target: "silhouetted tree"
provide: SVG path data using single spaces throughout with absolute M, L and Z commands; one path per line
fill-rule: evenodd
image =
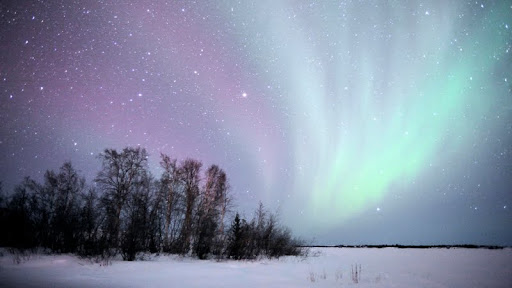
M 182 190 L 183 186 L 181 181 L 179 168 L 176 163 L 177 159 L 172 159 L 168 156 L 164 154 L 161 154 L 161 160 L 160 164 L 164 171 L 161 177 L 161 187 L 160 200 L 165 204 L 160 208 L 163 210 L 164 218 L 164 225 L 163 229 L 164 233 L 164 251 L 171 251 L 171 244 L 173 241 L 170 236 L 171 229 L 172 217 L 177 207 L 177 205 L 181 195 L 180 191 Z
M 220 225 L 223 231 L 223 217 L 226 213 L 222 211 L 222 206 L 226 199 L 229 186 L 225 172 L 216 165 L 212 165 L 205 171 L 205 183 L 202 190 L 197 212 L 196 215 L 197 222 L 196 227 L 196 236 L 195 240 L 194 251 L 199 258 L 204 259 L 211 252 L 212 248 L 215 244 L 215 253 L 220 253 L 218 243 L 214 242 L 221 240 L 220 236 L 222 232 L 217 230 L 218 226 Z
M 5 216 L 6 229 L 3 233 L 5 246 L 7 246 L 22 249 L 33 248 L 41 242 L 37 240 L 36 223 L 34 221 L 34 215 L 32 209 L 34 181 L 28 177 L 25 177 L 23 181 L 15 187 L 13 194 L 7 202 Z
M 85 179 L 79 175 L 70 162 L 66 162 L 61 167 L 58 175 L 56 175 L 57 185 L 57 192 L 55 202 L 55 210 L 51 225 L 52 229 L 52 236 L 55 240 L 55 244 L 54 249 L 64 252 L 73 252 L 76 250 L 79 234 L 80 227 L 78 225 L 80 218 L 80 197 L 84 190 L 85 186 Z
M 202 163 L 196 160 L 189 158 L 182 162 L 179 172 L 180 178 L 184 186 L 185 210 L 184 221 L 180 237 L 181 241 L 180 240 L 181 253 L 185 254 L 189 251 L 193 229 L 193 215 L 197 198 L 199 195 L 199 185 L 200 179 L 199 174 Z
M 207 216 L 202 219 L 202 221 L 198 223 L 198 231 L 194 247 L 194 251 L 199 259 L 206 259 L 208 255 L 211 251 L 214 243 L 215 237 L 214 239 L 217 226 L 216 218 L 212 216 Z
M 149 250 L 149 242 L 152 230 L 150 218 L 151 205 L 154 195 L 153 182 L 150 176 L 138 185 L 130 195 L 127 202 L 125 226 L 122 233 L 121 250 L 123 254 L 123 259 L 131 261 L 135 260 L 136 253 Z
M 80 217 L 79 224 L 80 230 L 79 247 L 78 251 L 80 255 L 88 256 L 101 254 L 106 247 L 102 247 L 100 241 L 100 232 L 99 230 L 105 216 L 99 208 L 99 200 L 95 188 L 91 188 L 86 193 L 81 194 L 83 205 L 80 210 Z
M 2 181 L 0 181 L 0 208 L 5 208 L 6 203 L 7 199 L 6 195 L 4 194 L 3 185 Z
M 26 187 L 30 192 L 31 196 L 31 200 L 30 207 L 34 224 L 36 236 L 39 245 L 55 250 L 57 249 L 56 237 L 54 233 L 55 225 L 56 204 L 57 200 L 59 182 L 57 174 L 51 170 L 47 170 L 44 175 L 44 183 L 42 185 L 31 179 L 24 183 Z
M 162 188 L 161 181 L 157 180 L 153 180 L 151 187 L 151 196 L 149 201 L 148 208 L 149 213 L 147 221 L 148 236 L 147 243 L 147 248 L 151 253 L 155 253 L 161 251 L 164 245 L 164 229 L 163 231 L 164 224 L 163 220 L 160 216 L 163 205 L 162 196 Z
M 102 168 L 95 180 L 103 193 L 102 202 L 106 216 L 105 237 L 109 247 L 119 247 L 119 243 L 121 220 L 121 213 L 130 195 L 146 178 L 148 173 L 147 166 L 147 161 L 148 155 L 145 149 L 139 147 L 135 148 L 127 147 L 121 153 L 113 149 L 107 149 L 98 156 L 102 161 Z
M 277 216 L 265 210 L 261 202 L 252 219 L 249 223 L 237 213 L 226 232 L 224 223 L 232 201 L 227 175 L 219 166 L 211 165 L 204 173 L 204 179 L 200 178 L 202 163 L 193 159 L 187 159 L 178 165 L 176 160 L 162 154 L 161 166 L 164 170 L 160 179 L 154 179 L 148 171 L 147 152 L 141 148 L 125 148 L 120 152 L 109 148 L 99 155 L 102 166 L 95 180 L 96 186 L 86 188 L 85 179 L 75 170 L 70 162 L 65 162 L 57 172 L 47 170 L 42 184 L 27 177 L 17 186 L 10 197 L 3 197 L 0 183 L 0 245 L 23 249 L 38 247 L 48 248 L 55 252 L 75 252 L 85 256 L 109 257 L 120 252 L 125 260 L 134 260 L 138 252 L 155 252 L 162 251 L 185 254 L 191 252 L 202 260 L 211 255 L 236 259 L 246 259 L 260 256 L 277 257 L 284 255 L 296 255 L 300 253 L 299 242 L 292 238 L 289 230 L 278 223 Z
M 243 220 L 240 219 L 239 213 L 236 213 L 235 217 L 231 225 L 229 233 L 228 242 L 228 257 L 234 259 L 241 259 L 243 255 L 244 244 L 243 241 L 244 241 Z
M 264 251 L 266 250 L 266 242 L 264 238 L 266 227 L 266 219 L 267 213 L 262 202 L 259 202 L 259 205 L 256 211 L 254 216 L 255 218 L 255 229 L 254 234 L 256 245 L 255 249 L 255 253 L 258 255 Z

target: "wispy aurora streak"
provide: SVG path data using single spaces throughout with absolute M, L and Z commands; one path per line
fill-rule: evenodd
M 426 7 L 421 10 L 425 15 L 414 15 L 408 7 L 392 4 L 375 9 L 369 5 L 340 7 L 336 5 L 321 5 L 319 14 L 328 14 L 327 18 L 316 18 L 291 7 L 273 7 L 274 11 L 290 11 L 270 18 L 260 17 L 273 44 L 267 47 L 269 58 L 263 65 L 273 66 L 276 58 L 283 70 L 274 71 L 270 77 L 286 78 L 284 102 L 292 108 L 287 122 L 293 138 L 293 160 L 295 167 L 293 190 L 308 208 L 305 212 L 313 224 L 328 227 L 338 224 L 377 204 L 389 191 L 391 185 L 398 182 L 409 183 L 436 159 L 444 159 L 467 150 L 470 146 L 473 129 L 495 104 L 496 96 L 507 93 L 506 87 L 488 87 L 495 77 L 493 73 L 500 66 L 510 44 L 510 33 L 505 26 L 506 20 L 510 20 L 510 7 L 503 5 L 490 11 L 487 16 L 474 23 L 459 20 L 468 15 L 452 13 L 456 10 L 444 2 L 436 7 Z M 262 4 L 260 10 L 263 16 L 267 12 Z

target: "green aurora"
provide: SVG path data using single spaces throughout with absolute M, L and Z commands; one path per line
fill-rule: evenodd
M 509 51 L 511 35 L 508 24 L 511 8 L 504 4 L 492 8 L 482 17 L 471 17 L 470 12 L 460 13 L 465 7 L 449 7 L 444 3 L 438 3 L 434 11 L 420 10 L 423 15 L 411 15 L 408 9 L 413 5 L 386 4 L 378 10 L 369 10 L 367 5 L 354 5 L 341 10 L 327 4 L 317 9 L 328 17 L 296 13 L 296 19 L 285 13 L 266 19 L 263 15 L 272 13 L 260 6 L 260 21 L 255 26 L 264 25 L 270 41 L 267 59 L 258 58 L 259 64 L 271 71 L 269 76 L 287 79 L 283 102 L 289 107 L 290 115 L 286 120 L 293 137 L 292 153 L 296 169 L 293 188 L 299 206 L 308 207 L 302 212 L 309 225 L 300 220 L 293 220 L 299 230 L 307 230 L 314 226 L 328 229 L 343 223 L 369 209 L 375 209 L 395 184 L 409 185 L 437 159 L 449 159 L 457 155 L 470 153 L 476 130 L 480 123 L 509 91 L 504 80 L 495 74 L 510 57 Z M 273 7 L 274 11 L 291 11 L 284 7 Z M 275 69 L 272 59 L 278 59 L 280 69 Z M 289 215 L 297 215 L 297 210 L 293 208 Z M 292 203 L 288 207 L 297 207 L 297 203 Z

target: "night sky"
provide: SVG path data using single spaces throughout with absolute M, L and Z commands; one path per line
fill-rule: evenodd
M 512 3 L 506 1 L 134 1 L 59 1 L 0 1 L 0 178 L 7 193 L 26 175 L 40 181 L 46 169 L 56 169 L 69 159 L 91 184 L 101 165 L 97 155 L 105 149 L 139 145 L 148 149 L 152 174 L 160 177 L 159 156 L 161 152 L 181 160 L 192 156 L 207 165 L 218 164 L 227 172 L 239 210 L 249 219 L 259 200 L 279 215 L 292 231 L 316 244 L 445 244 L 462 243 L 512 245 Z

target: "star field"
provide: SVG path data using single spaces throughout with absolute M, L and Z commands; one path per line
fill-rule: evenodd
M 506 1 L 254 1 L 24 1 L 3 1 L 0 7 L 0 178 L 7 193 L 26 175 L 40 180 L 46 169 L 56 169 L 68 159 L 92 182 L 100 166 L 97 156 L 104 149 L 139 145 L 148 149 L 152 172 L 159 177 L 159 153 L 182 159 L 193 156 L 207 164 L 218 164 L 227 172 L 237 204 L 247 214 L 261 201 L 278 212 L 295 233 L 320 244 L 440 244 L 463 243 L 512 245 L 512 51 L 512 5 Z

